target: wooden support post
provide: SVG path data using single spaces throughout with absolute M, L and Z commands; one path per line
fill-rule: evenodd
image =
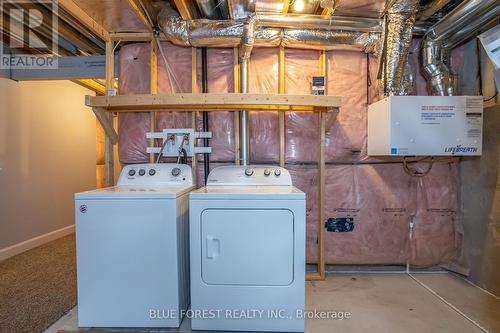
M 279 138 L 280 146 L 279 155 L 280 153 L 279 159 L 281 167 L 285 167 L 285 134 L 286 136 L 285 129 L 285 112 L 278 112 L 279 120 L 279 133 L 280 137 Z M 279 94 L 286 94 L 285 85 L 285 50 L 282 45 L 279 49 Z
M 113 120 L 112 117 L 109 117 L 109 113 L 105 111 L 105 109 L 97 107 L 93 107 L 92 109 L 96 117 L 100 123 L 104 130 L 107 137 L 109 137 L 111 143 L 113 144 L 117 144 L 118 140 L 118 136 L 114 128 Z
M 240 111 L 235 111 L 233 116 L 234 122 L 234 127 L 235 149 L 235 165 L 240 165 L 240 137 L 239 139 L 240 133 L 240 123 L 239 121 L 240 117 Z M 233 80 L 234 92 L 239 94 L 240 90 L 240 82 L 239 78 L 240 74 L 239 61 L 239 50 L 237 46 L 233 50 Z
M 319 207 L 318 230 L 318 257 L 317 272 L 311 272 L 306 275 L 306 280 L 311 281 L 324 280 L 326 276 L 324 251 L 325 237 L 324 223 L 325 217 L 325 181 L 326 177 L 325 154 L 326 132 L 326 112 L 319 111 L 319 133 L 320 145 L 319 168 L 319 182 L 318 186 L 319 196 Z M 337 111 L 333 117 L 336 117 Z
M 153 39 L 150 43 L 150 91 L 152 95 L 156 95 L 158 92 L 158 66 L 157 51 L 158 53 L 156 41 Z M 153 132 L 156 130 L 156 112 L 152 111 L 150 114 L 150 131 Z M 154 153 L 150 153 L 150 163 L 155 163 L 155 157 Z M 155 139 L 149 139 L 149 146 L 155 146 Z
M 318 270 L 321 280 L 325 280 L 325 260 L 324 256 L 325 240 L 325 229 L 323 224 L 325 219 L 325 185 L 326 177 L 325 156 L 326 134 L 325 122 L 326 116 L 326 112 L 319 112 L 320 130 L 320 148 L 319 171 L 319 210 L 319 245 L 319 255 Z
M 283 0 L 283 4 L 282 13 L 284 15 L 288 14 L 290 3 L 292 1 L 288 0 Z
M 114 145 L 112 139 L 107 130 L 105 138 L 105 186 L 114 186 Z M 108 94 L 111 89 L 115 89 L 114 86 L 114 42 L 109 39 L 106 43 L 106 76 L 105 80 L 106 82 L 106 93 Z M 105 116 L 109 119 L 103 123 L 109 123 L 113 125 L 113 113 L 107 112 Z M 116 143 L 118 139 L 117 137 Z
M 192 53 L 191 76 L 192 76 L 191 81 L 191 93 L 198 93 L 197 70 L 197 48 L 191 48 Z M 193 182 L 197 185 L 197 167 L 198 161 L 195 153 L 192 158 Z M 191 114 L 191 125 L 196 132 L 197 128 L 197 120 L 198 112 L 194 110 Z

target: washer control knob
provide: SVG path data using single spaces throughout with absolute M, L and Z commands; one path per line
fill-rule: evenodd
M 149 171 L 149 175 L 152 176 L 154 176 L 156 172 L 156 170 L 154 169 L 150 169 Z
M 275 169 L 275 170 L 274 172 L 275 176 L 279 177 L 281 174 L 281 170 L 279 169 Z
M 134 176 L 136 173 L 135 169 L 130 169 L 128 173 L 129 176 Z
M 251 168 L 246 168 L 245 171 L 245 175 L 248 176 L 252 176 L 254 172 L 255 171 Z
M 140 176 L 144 176 L 146 172 L 144 169 L 140 169 L 138 173 L 139 173 Z
M 174 168 L 173 168 L 171 172 L 172 175 L 176 177 L 177 176 L 179 176 L 181 172 L 180 168 L 176 168 L 178 167 Z
M 265 168 L 264 173 L 265 176 L 269 176 L 271 173 L 272 172 L 268 169 L 266 169 Z

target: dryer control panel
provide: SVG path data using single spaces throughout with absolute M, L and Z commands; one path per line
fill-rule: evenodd
M 293 186 L 290 173 L 284 168 L 277 166 L 253 165 L 248 166 L 229 166 L 217 167 L 210 172 L 207 182 L 207 186 L 219 186 L 217 185 L 230 186 L 252 185 L 261 186 Z
M 146 164 L 133 164 L 123 167 L 117 184 L 120 186 L 133 186 L 146 185 L 150 186 L 171 185 L 193 185 L 193 178 L 191 166 L 184 164 L 162 163 L 148 163 Z

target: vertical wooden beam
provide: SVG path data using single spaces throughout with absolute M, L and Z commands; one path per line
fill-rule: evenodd
M 233 84 L 235 93 L 240 93 L 240 81 L 239 76 L 240 78 L 239 57 L 239 50 L 237 46 L 233 50 Z M 240 152 L 240 142 L 239 138 L 240 134 L 240 124 L 239 120 L 240 116 L 240 112 L 235 110 L 234 115 L 234 126 L 235 148 L 235 165 L 240 165 L 240 158 L 239 160 Z
M 191 93 L 198 93 L 197 70 L 197 48 L 194 47 L 190 49 L 192 51 L 191 55 L 192 59 L 191 70 Z M 197 185 L 197 167 L 198 161 L 195 153 L 192 158 L 193 182 Z M 198 112 L 194 111 L 191 114 L 191 125 L 196 132 L 197 128 L 197 120 Z
M 280 137 L 279 138 L 280 146 L 279 155 L 280 153 L 279 159 L 281 167 L 285 167 L 285 112 L 279 112 L 279 133 Z M 285 50 L 283 46 L 280 46 L 279 51 L 279 94 L 286 94 L 285 79 Z
M 319 246 L 318 270 L 321 280 L 325 280 L 325 260 L 324 256 L 325 240 L 325 230 L 323 225 L 325 218 L 325 186 L 326 176 L 325 155 L 326 133 L 326 124 L 325 126 L 326 118 L 326 113 L 319 111 L 320 133 L 320 147 L 319 170 L 319 207 L 320 210 L 319 215 L 319 242 L 318 246 Z
M 321 50 L 320 52 L 319 61 L 319 75 L 322 76 L 326 76 L 326 52 L 325 50 Z M 325 82 L 325 86 L 327 84 L 326 80 Z
M 153 39 L 150 43 L 150 92 L 153 96 L 158 93 L 158 64 L 157 51 L 158 53 L 156 41 Z M 156 130 L 156 122 L 157 116 L 156 112 L 150 112 L 150 131 L 153 132 Z M 150 153 L 150 163 L 155 163 L 155 155 L 152 153 Z M 155 139 L 150 139 L 148 144 L 152 147 L 155 143 Z
M 290 4 L 290 0 L 283 0 L 283 3 L 282 14 L 285 15 L 288 13 Z
M 105 139 L 105 182 L 106 186 L 114 186 L 114 147 L 113 143 L 108 134 L 106 134 Z M 109 94 L 113 88 L 115 90 L 114 84 L 115 80 L 114 75 L 114 42 L 109 39 L 106 43 L 106 69 L 105 73 L 106 89 L 106 93 Z M 109 122 L 113 123 L 113 113 L 109 112 L 106 112 Z
M 319 141 L 320 153 L 318 166 L 319 170 L 319 182 L 318 186 L 319 198 L 319 215 L 317 223 L 318 223 L 318 257 L 317 272 L 309 273 L 306 276 L 306 280 L 310 281 L 319 280 L 324 280 L 326 276 L 325 263 L 325 230 L 323 225 L 325 218 L 325 191 L 326 169 L 325 155 L 326 135 L 326 119 L 327 113 L 320 111 L 319 114 Z M 326 52 L 320 50 L 318 71 L 319 75 L 326 76 L 327 70 Z M 336 117 L 338 110 L 332 117 L 334 121 Z M 325 89 L 327 85 L 327 81 L 325 77 Z

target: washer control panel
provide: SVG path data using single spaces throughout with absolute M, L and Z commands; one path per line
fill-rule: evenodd
M 193 178 L 191 166 L 184 164 L 160 163 L 149 163 L 147 164 L 132 164 L 124 166 L 122 170 L 117 184 L 120 186 L 129 186 L 148 185 L 152 186 L 167 185 L 193 185 Z
M 225 166 L 216 168 L 211 171 L 208 178 L 207 183 L 208 186 L 224 185 L 237 185 L 282 186 L 293 186 L 290 173 L 284 168 L 277 166 L 270 166 L 252 165 L 250 166 Z

